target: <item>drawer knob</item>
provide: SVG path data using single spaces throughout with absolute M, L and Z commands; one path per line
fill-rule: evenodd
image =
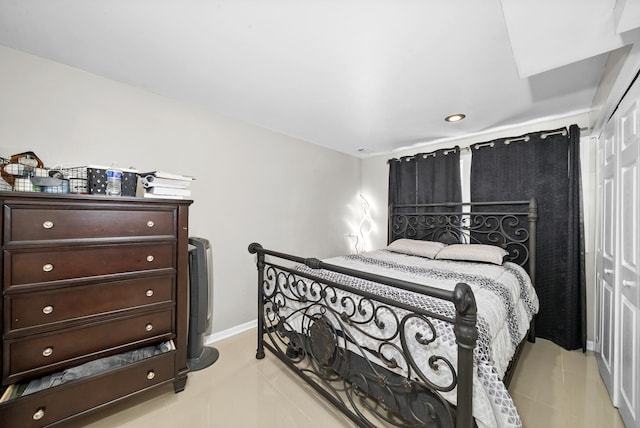
M 50 347 L 48 347 L 43 350 L 42 354 L 44 357 L 48 357 L 52 355 L 53 353 L 53 349 Z
M 50 305 L 46 305 L 42 310 L 43 313 L 48 315 L 52 313 L 54 308 Z
M 51 264 L 46 264 L 41 268 L 46 272 L 51 272 L 54 268 L 55 267 Z
M 155 378 L 155 373 L 153 371 L 149 371 L 147 374 L 147 379 L 150 380 L 151 380 Z
M 148 262 L 152 262 L 154 260 L 154 256 L 150 255 L 149 254 L 146 258 L 146 259 Z
M 147 332 L 148 331 L 149 332 L 153 330 L 153 325 L 150 323 L 148 323 L 145 328 Z
M 45 414 L 44 408 L 40 408 L 32 415 L 33 420 L 39 420 L 43 418 Z
M 52 221 L 45 221 L 43 224 L 43 228 L 45 229 L 49 229 L 53 228 L 54 224 Z
M 147 222 L 147 226 L 150 228 L 154 227 L 155 223 L 154 222 L 150 220 L 150 221 Z
M 147 297 L 149 297 L 153 296 L 154 293 L 152 289 L 148 289 L 145 294 L 146 294 Z

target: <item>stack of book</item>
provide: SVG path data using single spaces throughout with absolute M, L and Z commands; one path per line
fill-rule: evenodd
M 137 186 L 137 196 L 141 197 L 150 198 L 179 199 L 187 199 L 191 197 L 191 191 L 190 187 L 191 183 L 195 178 L 187 176 L 160 171 L 151 172 L 139 174 Z

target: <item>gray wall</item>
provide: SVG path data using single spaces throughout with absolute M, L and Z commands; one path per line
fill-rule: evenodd
M 197 180 L 192 185 L 194 202 L 190 212 L 190 236 L 199 236 L 211 240 L 214 253 L 214 333 L 256 320 L 256 273 L 254 259 L 247 251 L 248 244 L 256 240 L 268 248 L 315 257 L 327 257 L 349 252 L 349 243 L 343 235 L 349 233 L 353 215 L 350 205 L 358 198 L 361 176 L 361 160 L 255 126 L 243 123 L 44 59 L 6 48 L 0 48 L 0 157 L 33 150 L 49 168 L 61 163 L 64 167 L 117 162 L 123 167 L 134 166 L 141 170 L 162 170 L 196 176 Z

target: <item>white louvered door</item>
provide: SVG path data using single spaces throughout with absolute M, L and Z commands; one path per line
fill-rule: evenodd
M 616 297 L 619 299 L 618 312 L 620 333 L 617 363 L 619 367 L 619 394 L 617 402 L 622 417 L 627 427 L 638 427 L 639 395 L 638 374 L 640 361 L 639 356 L 639 326 L 640 318 L 638 314 L 639 290 L 638 280 L 640 276 L 638 252 L 639 234 L 639 194 L 638 157 L 640 134 L 639 126 L 640 114 L 639 108 L 640 96 L 639 86 L 635 84 L 619 108 L 620 112 L 618 147 L 619 147 L 618 166 L 618 202 L 619 240 L 616 275 L 617 275 L 616 287 L 619 293 Z
M 625 425 L 629 428 L 640 426 L 640 311 L 640 173 L 639 169 L 640 147 L 640 83 L 635 83 L 631 88 L 606 126 L 598 142 L 597 205 L 596 282 L 596 340 L 595 349 L 600 373 L 615 405 L 619 410 Z
M 615 347 L 615 310 L 614 306 L 615 264 L 614 256 L 616 241 L 615 203 L 616 197 L 616 137 L 614 121 L 609 121 L 598 143 L 598 177 L 597 188 L 598 226 L 596 247 L 597 251 L 596 276 L 596 332 L 595 342 L 596 352 L 600 373 L 609 392 L 612 397 L 617 386 L 614 377 Z

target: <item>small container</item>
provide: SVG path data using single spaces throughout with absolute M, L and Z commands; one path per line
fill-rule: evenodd
M 111 196 L 120 196 L 122 189 L 122 170 L 118 167 L 116 163 L 112 163 L 111 167 L 106 170 L 106 195 Z
M 49 193 L 69 193 L 69 180 L 65 179 L 61 179 L 61 181 L 60 185 L 56 186 L 42 186 L 42 192 Z
M 95 194 L 106 195 L 106 183 L 107 179 L 106 175 L 106 171 L 109 167 L 97 165 L 91 165 L 87 167 L 88 189 L 88 194 Z
M 106 195 L 107 179 L 107 170 L 110 167 L 97 165 L 90 165 L 85 167 L 86 186 L 86 193 L 93 194 Z M 138 170 L 131 168 L 122 168 L 121 196 L 136 196 Z M 70 183 L 70 190 L 73 192 L 74 183 Z

